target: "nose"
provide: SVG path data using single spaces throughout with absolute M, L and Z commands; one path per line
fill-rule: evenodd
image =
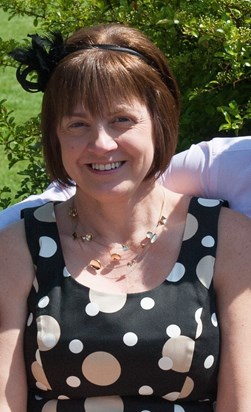
M 117 144 L 116 140 L 108 130 L 103 126 L 97 126 L 93 132 L 90 140 L 88 144 L 88 148 L 89 152 L 94 152 L 100 154 L 111 151 L 116 149 L 118 145 Z

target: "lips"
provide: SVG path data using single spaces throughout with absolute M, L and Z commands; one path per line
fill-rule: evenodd
M 102 171 L 108 171 L 116 169 L 120 167 L 123 163 L 124 162 L 120 161 L 118 162 L 113 162 L 104 164 L 94 163 L 93 163 L 90 165 L 93 170 Z

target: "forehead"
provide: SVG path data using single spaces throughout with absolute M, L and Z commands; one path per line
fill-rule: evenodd
M 140 101 L 136 99 L 133 99 L 133 100 L 126 102 L 115 101 L 111 102 L 112 103 L 108 105 L 104 102 L 103 106 L 102 104 L 103 109 L 102 111 L 102 115 L 107 116 L 122 113 L 127 113 L 144 114 L 148 112 L 148 109 L 146 105 Z M 79 102 L 72 110 L 70 114 L 71 116 L 86 115 L 95 115 L 98 113 L 92 113 L 89 109 L 89 107 L 85 107 L 84 103 Z

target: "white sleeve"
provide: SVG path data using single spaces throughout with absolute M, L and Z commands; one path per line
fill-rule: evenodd
M 169 189 L 175 192 L 196 196 L 205 196 L 208 177 L 208 169 L 210 153 L 206 142 L 201 142 L 200 144 L 192 145 L 189 149 L 178 154 L 173 157 L 169 166 L 162 178 L 162 183 Z
M 0 230 L 4 228 L 10 224 L 20 219 L 20 214 L 21 210 L 25 208 L 38 206 L 43 204 L 49 201 L 63 201 L 68 199 L 75 194 L 75 187 L 65 187 L 61 186 L 55 182 L 54 182 L 48 186 L 48 187 L 42 194 L 38 195 L 32 195 L 23 201 L 11 206 L 4 210 L 0 212 Z

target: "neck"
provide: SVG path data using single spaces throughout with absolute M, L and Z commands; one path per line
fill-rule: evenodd
M 164 197 L 164 190 L 159 184 L 155 184 L 147 193 L 142 193 L 135 198 L 126 199 L 120 199 L 116 202 L 109 203 L 105 204 L 93 201 L 87 201 L 77 192 L 73 202 L 72 206 L 76 208 L 78 216 L 76 220 L 78 232 L 87 233 L 92 233 L 98 239 L 108 245 L 112 243 L 124 243 L 128 242 L 138 244 L 139 240 L 144 236 L 147 230 L 154 231 L 157 223 L 160 218 L 160 214 L 163 207 Z

